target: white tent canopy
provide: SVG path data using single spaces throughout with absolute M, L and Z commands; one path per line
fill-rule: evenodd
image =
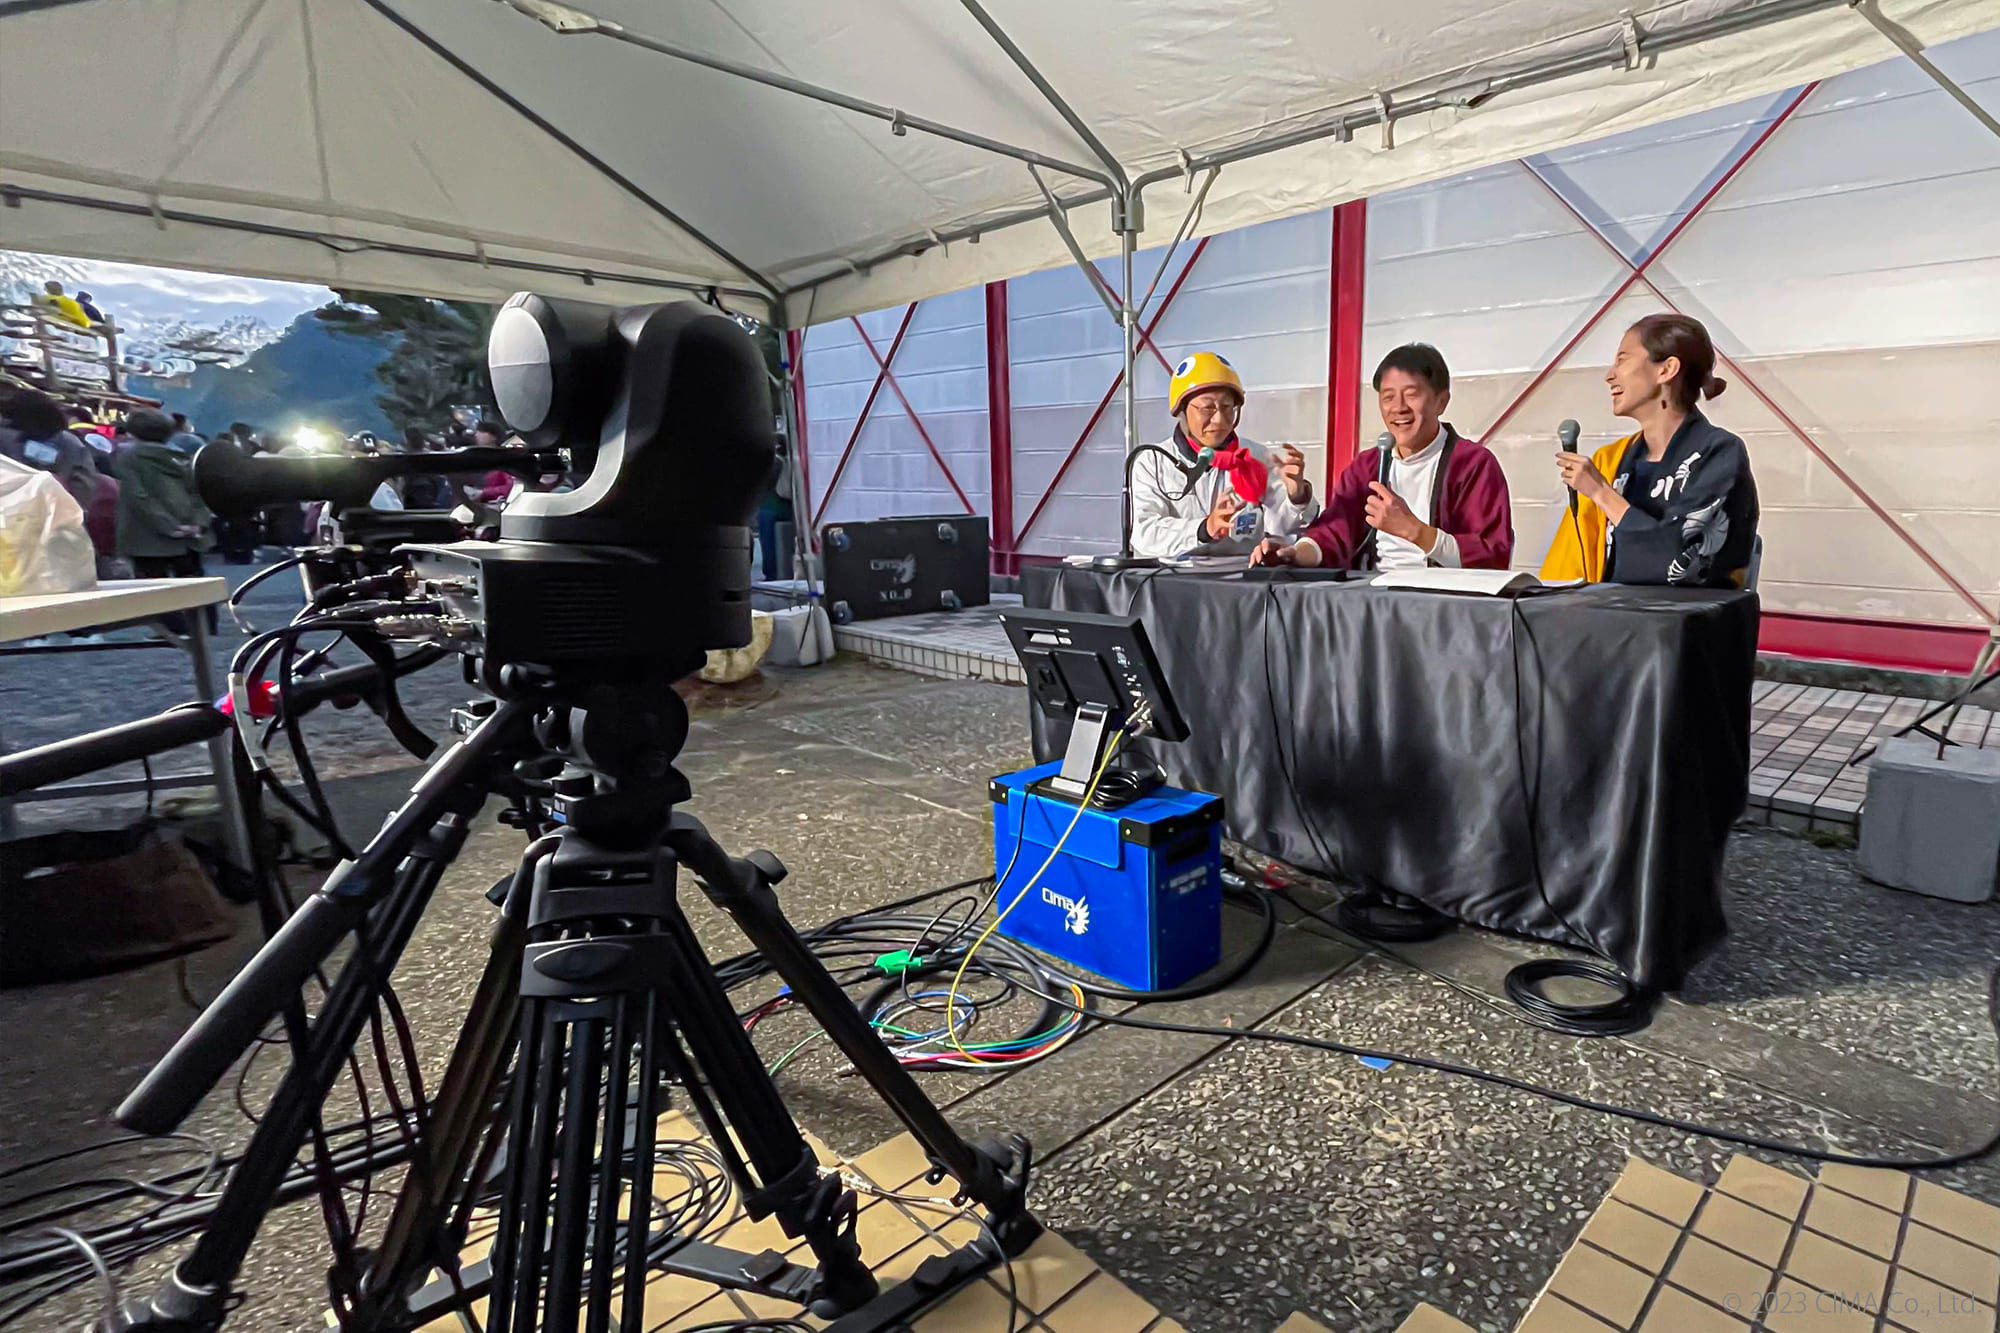
M 760 316 L 775 297 L 796 326 L 1061 264 L 1074 253 L 1049 218 L 1048 191 L 1063 203 L 1076 244 L 1092 258 L 1173 238 L 1196 186 L 1221 162 L 1193 230 L 1199 235 L 1308 210 L 1782 88 L 1882 59 L 1896 48 L 1849 0 L 1683 0 L 1621 19 L 1621 0 L 983 0 L 582 0 L 582 11 L 518 0 L 0 0 L 0 247 L 488 300 L 523 287 L 614 303 L 710 289 Z M 2000 26 L 2000 0 L 1864 0 L 1875 16 L 1925 45 Z M 1116 198 L 1150 176 L 1130 237 L 1115 233 Z M 744 76 L 743 69 L 843 94 L 846 106 Z

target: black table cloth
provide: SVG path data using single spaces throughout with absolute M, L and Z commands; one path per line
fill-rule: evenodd
M 1038 567 L 1022 576 L 1027 605 L 1141 616 L 1192 735 L 1185 743 L 1147 745 L 1175 785 L 1223 796 L 1231 837 L 1305 869 L 1407 894 L 1468 923 L 1591 948 L 1621 966 L 1639 987 L 1672 990 L 1725 929 L 1719 894 L 1725 839 L 1747 801 L 1749 720 L 1758 613 L 1753 593 L 1596 585 L 1511 598 L 1381 589 L 1362 583 L 1255 582 L 1238 575 Z M 1038 757 L 1059 756 L 1068 724 L 1033 718 Z

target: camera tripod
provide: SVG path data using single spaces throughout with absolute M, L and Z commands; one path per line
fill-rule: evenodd
M 572 684 L 507 667 L 457 723 L 464 738 L 437 759 L 374 839 L 293 914 L 118 1110 L 127 1127 L 160 1134 L 178 1124 L 276 1015 L 284 1015 L 295 1057 L 198 1242 L 149 1299 L 129 1304 L 106 1332 L 205 1333 L 224 1323 L 242 1261 L 430 898 L 490 794 L 510 799 L 505 821 L 535 834 L 515 873 L 490 894 L 501 905 L 490 957 L 420 1131 L 382 1238 L 329 1282 L 342 1328 L 373 1333 L 412 1329 L 485 1300 L 483 1327 L 496 1333 L 637 1333 L 648 1273 L 662 1271 L 800 1304 L 841 1333 L 867 1333 L 905 1322 L 952 1290 L 1025 1249 L 1041 1230 L 1024 1208 L 1030 1149 L 1021 1137 L 967 1144 L 898 1063 L 785 917 L 772 890 L 786 871 L 768 851 L 733 859 L 681 805 L 691 791 L 673 763 L 687 735 L 688 716 L 667 675 Z M 817 1163 L 695 938 L 675 896 L 682 866 L 740 929 L 922 1146 L 938 1181 L 949 1175 L 984 1212 L 984 1234 L 880 1293 L 855 1240 L 856 1196 Z M 675 1084 L 705 1128 L 753 1219 L 774 1218 L 816 1261 L 808 1268 L 772 1251 L 744 1254 L 653 1223 L 654 1127 Z M 301 986 L 350 934 L 356 945 L 310 1022 L 299 999 Z M 459 1254 L 497 1180 L 499 1224 L 488 1259 L 461 1266 Z

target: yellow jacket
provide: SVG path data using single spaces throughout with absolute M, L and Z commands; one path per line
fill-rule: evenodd
M 1565 505 L 1553 542 L 1540 571 L 1540 577 L 1546 581 L 1582 579 L 1588 582 L 1603 582 L 1606 570 L 1607 546 L 1607 524 L 1604 512 L 1592 500 L 1579 496 L 1573 523 Z M 1592 454 L 1592 464 L 1607 479 L 1614 478 L 1626 451 L 1639 436 L 1635 433 L 1600 448 Z
M 35 301 L 62 319 L 79 327 L 90 328 L 92 323 L 77 300 L 71 296 L 42 293 L 36 296 Z

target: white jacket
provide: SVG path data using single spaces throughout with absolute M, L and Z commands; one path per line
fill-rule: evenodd
M 1205 519 L 1221 487 L 1231 485 L 1228 475 L 1215 469 L 1200 477 L 1186 496 L 1175 498 L 1188 485 L 1182 473 L 1157 454 L 1142 451 L 1131 472 L 1132 553 L 1137 556 L 1162 558 L 1186 555 L 1247 554 L 1266 535 L 1289 542 L 1320 514 L 1316 493 L 1299 505 L 1290 500 L 1273 450 L 1239 435 L 1237 442 L 1261 455 L 1270 466 L 1269 484 L 1253 532 L 1210 542 L 1204 530 Z M 1175 456 L 1186 456 L 1178 441 L 1171 436 L 1158 446 Z

